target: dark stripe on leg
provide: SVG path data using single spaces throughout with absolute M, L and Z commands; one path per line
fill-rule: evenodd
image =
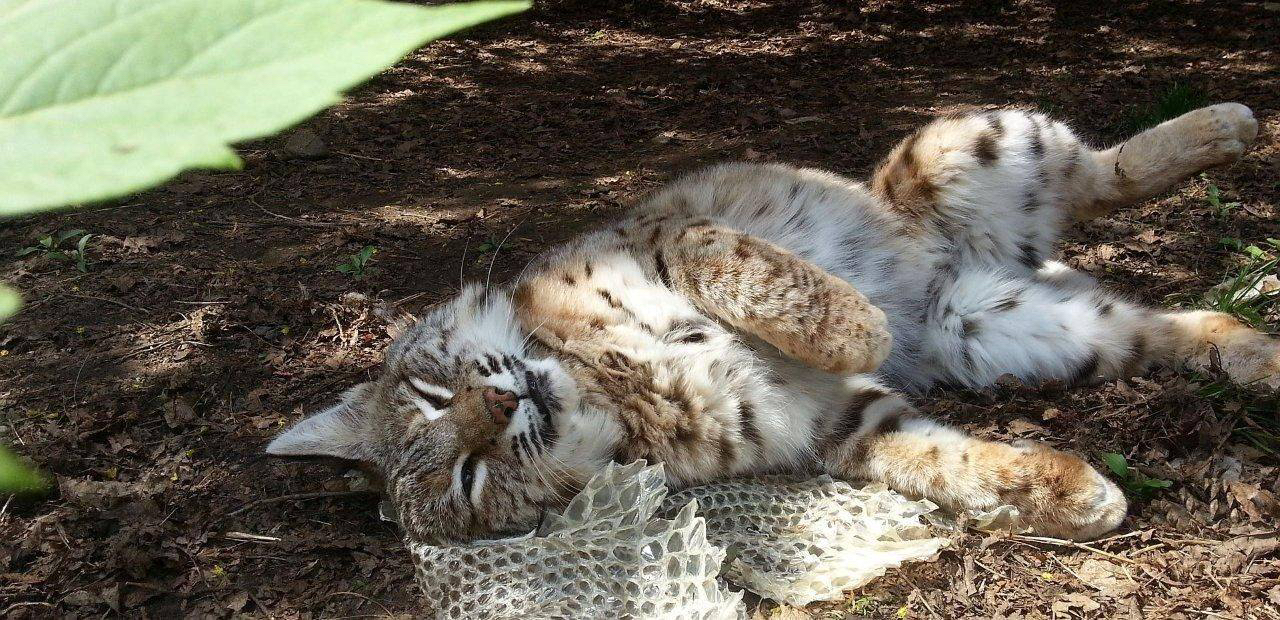
M 1038 250 L 1032 242 L 1028 241 L 1019 244 L 1018 248 L 1020 253 L 1019 262 L 1030 269 L 1038 268 L 1043 262 Z
M 858 463 L 866 460 L 867 453 L 871 445 L 877 438 L 887 434 L 900 432 L 903 420 L 912 417 L 915 413 L 914 409 L 903 402 L 899 407 L 888 412 L 876 422 L 875 426 L 866 434 L 858 438 L 857 445 L 848 462 L 853 463 Z
M 763 440 L 759 429 L 756 423 L 754 409 L 750 402 L 742 401 L 739 405 L 738 411 L 740 420 L 740 431 L 744 439 L 753 446 L 757 454 L 763 455 Z
M 1101 361 L 1097 351 L 1091 353 L 1085 361 L 1069 379 L 1069 383 L 1073 385 L 1088 383 L 1096 378 Z
M 662 284 L 670 289 L 671 285 L 670 276 L 668 267 L 660 251 L 655 254 L 655 267 L 659 278 Z
M 871 404 L 888 395 L 888 393 L 876 390 L 868 390 L 856 394 L 841 413 L 825 437 L 821 441 L 819 454 L 825 454 L 840 447 L 861 427 L 865 410 Z
M 979 135 L 974 145 L 974 156 L 983 166 L 991 166 L 998 158 L 996 136 L 990 132 Z

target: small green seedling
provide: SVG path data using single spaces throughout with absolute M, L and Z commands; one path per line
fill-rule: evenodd
M 1219 219 L 1224 219 L 1235 209 L 1240 207 L 1241 203 L 1237 201 L 1227 202 L 1222 202 L 1221 190 L 1210 181 L 1206 189 L 1207 201 L 1213 209 L 1215 217 Z
M 855 597 L 850 604 L 849 609 L 854 613 L 860 615 L 866 615 L 872 612 L 878 605 L 879 601 L 873 596 L 868 595 Z
M 349 256 L 347 262 L 337 266 L 336 269 L 354 278 L 361 278 L 371 271 L 369 268 L 369 263 L 378 249 L 374 246 L 365 246 L 356 253 Z
M 1155 478 L 1150 478 L 1136 469 L 1129 466 L 1125 457 L 1117 453 L 1101 453 L 1100 457 L 1111 471 L 1119 480 L 1127 495 L 1141 499 L 1148 499 L 1158 491 L 1169 488 L 1173 481 Z
M 16 256 L 21 257 L 36 253 L 58 259 L 75 263 L 77 270 L 84 272 L 88 272 L 87 253 L 87 248 L 89 241 L 92 236 L 79 229 L 72 229 L 37 238 L 37 245 L 25 247 L 17 252 Z M 62 249 L 62 245 L 67 241 L 79 236 L 75 249 Z

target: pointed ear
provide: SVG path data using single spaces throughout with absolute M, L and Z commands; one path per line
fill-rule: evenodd
M 367 418 L 366 399 L 371 390 L 372 383 L 366 382 L 349 389 L 343 394 L 339 403 L 321 412 L 303 419 L 275 438 L 266 448 L 267 454 L 278 456 L 328 456 L 351 460 L 371 460 L 371 430 Z

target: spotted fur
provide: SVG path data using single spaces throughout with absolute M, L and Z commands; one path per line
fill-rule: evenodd
M 1246 107 L 1226 104 L 1195 111 L 1103 151 L 1084 146 L 1064 124 L 1034 112 L 1007 110 L 943 118 L 910 135 L 876 168 L 869 187 L 828 172 L 777 165 L 725 164 L 691 175 L 658 192 L 618 222 L 554 249 L 535 260 L 515 283 L 489 289 L 471 286 L 423 318 L 390 347 L 381 377 L 350 390 L 339 405 L 300 422 L 268 446 L 273 454 L 334 456 L 368 463 L 381 473 L 404 526 L 417 535 L 467 536 L 531 526 L 544 508 L 557 506 L 607 461 L 664 462 L 670 484 L 681 487 L 744 473 L 824 470 L 840 477 L 875 480 L 954 509 L 982 509 L 1013 503 L 1039 533 L 1091 538 L 1118 526 L 1127 506 L 1117 487 L 1077 457 L 1039 445 L 1007 445 L 974 438 L 921 417 L 903 395 L 943 383 L 982 387 L 1003 374 L 1082 383 L 1141 372 L 1153 364 L 1204 364 L 1215 354 L 1232 377 L 1275 384 L 1280 360 L 1275 342 L 1218 313 L 1170 313 L 1136 306 L 1049 257 L 1068 223 L 1149 197 L 1203 168 L 1233 161 L 1257 131 Z M 499 392 L 517 400 L 509 418 L 490 414 L 483 399 Z

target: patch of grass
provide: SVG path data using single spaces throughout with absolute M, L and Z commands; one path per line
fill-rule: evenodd
M 1052 99 L 1047 97 L 1041 97 L 1036 99 L 1035 105 L 1035 109 L 1043 114 L 1052 118 L 1057 118 L 1063 116 L 1062 111 L 1062 106 Z
M 1216 409 L 1238 417 L 1231 431 L 1235 437 L 1275 458 L 1280 458 L 1280 418 L 1275 415 L 1280 409 L 1280 397 L 1267 391 L 1252 389 L 1247 385 L 1242 386 L 1230 381 L 1224 376 L 1212 376 L 1199 372 L 1193 373 L 1192 380 L 1197 387 L 1197 395 L 1214 403 Z
M 336 266 L 336 270 L 346 274 L 354 278 L 362 278 L 366 275 L 371 272 L 369 264 L 373 256 L 378 249 L 374 246 L 365 246 L 356 253 L 349 256 L 346 262 Z
M 79 229 L 71 229 L 40 237 L 36 239 L 36 245 L 28 246 L 19 250 L 15 255 L 21 257 L 37 253 L 57 259 L 74 263 L 77 269 L 82 272 L 88 272 L 87 251 L 89 242 L 92 236 Z M 64 249 L 62 244 L 78 236 L 74 249 Z
M 1153 103 L 1131 110 L 1122 124 L 1127 133 L 1136 133 L 1201 107 L 1208 105 L 1208 97 L 1200 90 L 1192 85 L 1181 83 L 1175 83 Z
M 1225 285 L 1212 292 L 1205 300 L 1206 308 L 1226 313 L 1236 317 L 1257 329 L 1265 331 L 1268 326 L 1265 316 L 1280 311 L 1280 290 L 1265 292 L 1257 290 L 1265 277 L 1275 275 L 1280 262 L 1276 255 L 1280 250 L 1280 240 L 1268 238 L 1262 245 L 1246 245 L 1238 239 L 1222 238 L 1219 244 L 1248 255 L 1247 261 Z
M 1148 499 L 1158 492 L 1171 486 L 1173 481 L 1155 478 L 1150 478 L 1135 468 L 1129 466 L 1126 458 L 1122 454 L 1106 452 L 1099 455 L 1110 471 L 1116 476 L 1125 492 L 1128 496 L 1139 499 Z

